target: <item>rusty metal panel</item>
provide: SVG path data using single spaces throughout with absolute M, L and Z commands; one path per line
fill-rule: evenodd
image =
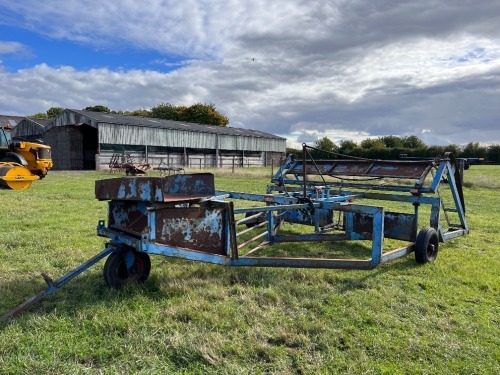
M 417 179 L 421 178 L 428 169 L 432 162 L 428 161 L 419 162 L 409 161 L 408 162 L 402 161 L 375 161 L 370 167 L 366 174 L 366 175 L 371 176 L 389 177 L 402 178 L 410 178 Z
M 361 161 L 346 161 L 338 161 L 326 174 L 333 175 L 365 175 L 369 169 L 373 162 Z
M 334 176 L 355 176 L 364 177 L 366 176 L 419 179 L 427 173 L 433 161 L 424 160 L 422 161 L 405 161 L 365 160 L 319 160 L 314 162 L 306 161 L 305 169 L 307 174 L 312 175 L 316 175 L 320 174 Z M 285 174 L 303 175 L 303 162 L 299 161 L 288 170 Z
M 409 241 L 414 241 L 416 237 L 415 229 L 416 229 L 415 223 L 416 217 L 414 214 L 410 214 L 395 212 L 390 212 L 386 211 L 384 215 L 384 237 L 394 239 Z M 360 213 L 352 213 L 353 217 L 353 230 L 357 233 L 371 233 L 373 229 L 373 219 L 372 215 Z
M 197 174 L 182 174 L 165 177 L 163 179 L 163 191 L 165 195 L 174 194 L 196 196 L 215 196 L 214 175 L 210 173 L 199 173 Z
M 147 213 L 147 202 L 114 200 L 109 202 L 108 207 L 108 224 L 110 228 L 118 229 L 127 233 L 141 236 L 147 229 L 148 224 Z
M 192 207 L 188 208 L 178 207 L 164 208 L 156 211 L 156 242 L 167 245 L 203 252 L 214 254 L 225 255 L 225 238 L 226 234 L 225 229 L 226 222 L 224 209 L 211 207 Z
M 117 178 L 101 180 L 97 180 L 95 184 L 95 194 L 97 199 L 102 200 L 131 200 L 138 201 L 161 202 L 163 201 L 163 194 L 162 189 L 163 183 L 162 178 L 154 177 L 135 177 L 131 178 L 127 177 L 120 177 L 122 178 Z
M 162 177 L 125 177 L 101 180 L 96 181 L 95 186 L 95 194 L 97 199 L 102 200 L 123 200 L 136 201 L 159 202 L 178 202 L 197 201 L 205 197 L 210 197 L 215 194 L 214 177 L 211 173 L 201 173 L 199 174 L 185 174 Z
M 315 175 L 319 174 L 318 169 L 321 174 L 327 174 L 332 168 L 335 163 L 334 161 L 317 161 L 315 164 L 306 162 L 305 170 L 306 168 L 306 174 Z M 294 174 L 303 175 L 303 163 L 300 162 L 295 165 L 289 170 L 288 169 L 287 174 Z

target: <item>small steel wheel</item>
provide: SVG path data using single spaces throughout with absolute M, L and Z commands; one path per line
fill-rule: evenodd
M 417 238 L 415 244 L 415 257 L 417 262 L 422 264 L 433 261 L 436 259 L 438 252 L 439 244 L 439 240 L 438 235 L 435 229 L 431 227 L 425 227 L 418 233 Z
M 113 288 L 118 289 L 129 282 L 142 283 L 148 278 L 150 272 L 151 266 L 149 254 L 130 250 L 128 251 L 119 251 L 111 253 L 106 260 L 103 271 L 104 278 L 107 285 Z M 133 256 L 133 262 L 131 267 L 128 270 L 126 264 L 126 258 L 129 256 Z

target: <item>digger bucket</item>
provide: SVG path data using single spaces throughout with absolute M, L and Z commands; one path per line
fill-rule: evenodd
M 16 163 L 8 162 L 0 162 L 0 187 L 15 190 L 22 190 L 27 188 L 31 186 L 32 182 L 39 179 L 39 176 L 33 175 L 31 173 L 28 169 L 21 165 Z

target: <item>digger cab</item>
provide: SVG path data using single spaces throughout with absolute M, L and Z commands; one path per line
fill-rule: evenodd
M 0 149 L 3 150 L 8 150 L 10 144 L 12 139 L 11 136 L 11 132 L 9 131 L 5 131 L 5 127 L 1 125 L 0 130 Z

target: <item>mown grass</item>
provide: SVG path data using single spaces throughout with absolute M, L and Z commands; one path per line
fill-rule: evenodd
M 129 285 L 121 290 L 111 290 L 103 283 L 101 262 L 51 296 L 8 323 L 0 323 L 0 374 L 123 374 L 210 373 L 233 374 L 260 373 L 300 374 L 333 373 L 368 374 L 500 374 L 500 266 L 498 220 L 500 171 L 499 166 L 473 166 L 465 175 L 465 195 L 471 235 L 443 243 L 436 262 L 420 266 L 409 256 L 369 271 L 309 270 L 298 269 L 230 268 L 153 256 L 151 277 L 142 285 Z M 0 240 L 0 314 L 46 286 L 39 275 L 42 270 L 57 278 L 104 248 L 104 239 L 95 236 L 96 221 L 106 217 L 106 203 L 94 200 L 94 181 L 110 174 L 92 172 L 54 172 L 25 191 L 0 190 L 0 201 L 3 219 Z M 247 175 L 245 170 L 220 173 L 216 178 L 216 189 L 264 193 L 271 172 L 260 168 Z

